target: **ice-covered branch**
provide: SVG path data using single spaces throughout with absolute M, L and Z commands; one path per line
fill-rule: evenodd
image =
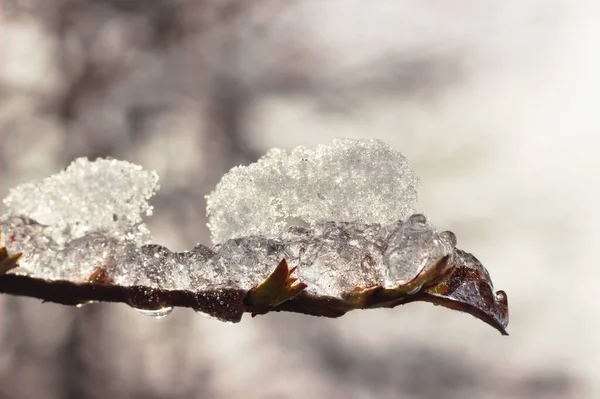
M 414 211 L 417 181 L 403 156 L 379 141 L 340 140 L 315 150 L 271 151 L 254 165 L 232 169 L 208 198 L 209 226 L 216 244 L 213 249 L 200 244 L 189 251 L 176 253 L 152 243 L 142 218 L 152 210 L 147 201 L 158 188 L 156 175 L 124 161 L 78 159 L 66 170 L 37 184 L 27 184 L 12 190 L 5 201 L 9 211 L 0 218 L 3 234 L 0 244 L 0 292 L 33 297 L 67 305 L 80 305 L 97 301 L 125 303 L 150 315 L 165 316 L 176 306 L 187 307 L 224 321 L 239 321 L 243 313 L 261 314 L 273 311 L 289 311 L 336 318 L 353 309 L 391 307 L 416 301 L 430 302 L 472 314 L 504 333 L 508 322 L 507 296 L 501 291 L 495 292 L 488 272 L 475 257 L 457 248 L 453 232 L 438 232 L 425 216 Z
M 124 303 L 147 315 L 157 317 L 165 317 L 176 307 L 192 308 L 197 312 L 216 319 L 229 322 L 239 322 L 245 312 L 256 314 L 263 314 L 270 311 L 285 311 L 332 318 L 340 317 L 350 310 L 383 307 L 392 308 L 400 305 L 418 301 L 429 302 L 469 313 L 490 325 L 506 336 L 507 312 L 506 295 L 501 291 L 495 294 L 481 277 L 465 267 L 458 271 L 446 282 L 409 295 L 400 291 L 388 290 L 378 286 L 345 294 L 342 298 L 323 296 L 304 291 L 281 302 L 268 303 L 253 300 L 257 289 L 248 291 L 242 289 L 222 287 L 200 291 L 178 290 L 167 290 L 144 286 L 129 286 L 92 282 L 75 282 L 64 280 L 47 280 L 24 275 L 10 274 L 0 275 L 0 293 L 36 298 L 48 302 L 80 307 L 89 304 L 100 302 Z M 465 299 L 475 293 L 469 292 L 469 286 L 477 287 L 479 299 L 474 303 Z

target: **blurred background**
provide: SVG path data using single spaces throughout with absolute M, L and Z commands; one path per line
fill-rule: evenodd
M 600 238 L 598 135 L 600 131 L 600 4 L 592 0 L 508 0 L 503 2 L 419 0 L 45 0 L 1 0 L 0 33 L 0 198 L 12 187 L 56 173 L 78 156 L 123 158 L 160 172 L 161 186 L 149 224 L 157 242 L 176 250 L 190 249 L 197 242 L 208 243 L 204 198 L 231 166 L 253 162 L 270 147 L 314 146 L 337 137 L 382 138 L 404 153 L 421 179 L 420 206 L 440 229 L 453 229 L 461 247 L 473 253 L 489 268 L 497 288 L 508 292 L 511 315 L 508 338 L 470 316 L 425 304 L 413 304 L 392 310 L 356 311 L 336 321 L 292 314 L 270 314 L 231 325 L 203 318 L 190 310 L 178 309 L 166 319 L 148 318 L 123 305 L 96 305 L 75 309 L 24 298 L 0 297 L 0 399 L 35 398 L 402 398 L 413 399 L 600 398 L 600 304 L 596 293 L 600 271 L 595 250 Z

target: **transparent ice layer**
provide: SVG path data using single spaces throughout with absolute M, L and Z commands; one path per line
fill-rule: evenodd
M 123 161 L 78 159 L 64 171 L 35 184 L 26 184 L 13 190 L 5 200 L 9 212 L 0 218 L 3 245 L 11 252 L 23 252 L 19 268 L 12 271 L 46 279 L 85 282 L 101 267 L 106 278 L 118 285 L 141 285 L 165 289 L 198 290 L 220 287 L 249 289 L 260 282 L 285 258 L 298 269 L 294 274 L 316 294 L 337 296 L 356 287 L 379 285 L 393 287 L 408 281 L 441 258 L 453 253 L 456 241 L 451 233 L 438 233 L 425 216 L 413 212 L 418 180 L 401 154 L 379 141 L 339 140 L 328 146 L 321 146 L 313 150 L 298 148 L 291 151 L 273 150 L 255 164 L 234 169 L 226 175 L 209 199 L 210 226 L 217 245 L 213 250 L 200 244 L 188 252 L 175 253 L 162 246 L 150 243 L 150 235 L 142 220 L 151 210 L 148 200 L 157 189 L 157 174 Z
M 213 242 L 222 243 L 228 239 L 255 235 L 274 238 L 278 238 L 289 225 L 303 223 L 312 226 L 319 222 L 328 221 L 375 223 L 383 224 L 405 219 L 413 213 L 417 195 L 418 179 L 409 166 L 405 158 L 397 151 L 379 140 L 361 140 L 339 139 L 328 145 L 322 145 L 314 149 L 298 147 L 290 151 L 275 149 L 270 151 L 254 164 L 234 168 L 222 178 L 215 191 L 207 197 L 207 209 Z
M 17 271 L 46 279 L 61 279 L 79 282 L 87 281 L 97 267 L 102 266 L 110 280 L 119 285 L 141 285 L 158 288 L 199 291 L 205 289 L 221 287 L 248 289 L 259 283 L 285 258 L 294 266 L 298 266 L 295 275 L 308 286 L 309 291 L 316 294 L 338 297 L 354 288 L 381 285 L 392 288 L 415 277 L 422 269 L 454 251 L 454 247 L 429 224 L 423 215 L 414 215 L 405 222 L 397 221 L 387 225 L 374 224 L 326 222 L 311 229 L 292 227 L 279 239 L 254 236 L 229 240 L 212 250 L 200 244 L 190 251 L 175 253 L 162 246 L 153 244 L 139 245 L 128 239 L 120 240 L 100 232 L 92 232 L 63 245 L 58 245 L 52 238 L 50 229 L 24 217 L 5 217 L 0 220 L 3 231 L 11 233 L 3 239 L 10 252 L 24 251 L 24 255 Z

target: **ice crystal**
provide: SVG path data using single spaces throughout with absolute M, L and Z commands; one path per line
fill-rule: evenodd
M 387 239 L 387 247 L 384 253 L 384 262 L 386 266 L 386 279 L 387 285 L 394 286 L 407 282 L 407 278 L 414 276 L 443 257 L 452 253 L 454 246 L 438 234 L 435 229 L 422 214 L 415 214 L 410 217 L 407 222 L 398 227 Z

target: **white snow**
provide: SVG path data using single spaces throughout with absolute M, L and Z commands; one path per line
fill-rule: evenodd
M 418 179 L 401 153 L 379 140 L 361 140 L 339 139 L 311 150 L 301 146 L 289 151 L 274 148 L 254 164 L 234 168 L 222 178 L 215 191 L 207 197 L 208 224 L 214 243 L 221 243 L 231 238 L 255 235 L 275 238 L 280 236 L 288 225 L 300 222 L 314 226 L 317 222 L 329 221 L 375 223 L 387 223 L 400 219 L 405 219 L 413 213 L 417 195 Z
M 149 231 L 142 221 L 143 216 L 151 214 L 152 208 L 148 203 L 149 198 L 158 190 L 158 176 L 155 172 L 145 171 L 142 167 L 128 162 L 108 159 L 99 159 L 93 162 L 79 157 L 66 170 L 49 177 L 37 184 L 27 183 L 11 190 L 4 202 L 8 209 L 8 213 L 14 215 L 23 215 L 60 232 L 59 237 L 74 239 L 81 237 L 90 231 L 103 230 L 116 237 L 129 239 L 141 243 L 150 241 Z

